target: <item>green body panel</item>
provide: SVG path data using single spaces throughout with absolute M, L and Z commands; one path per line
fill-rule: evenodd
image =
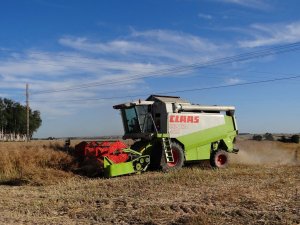
M 168 138 L 171 136 L 169 134 L 165 133 L 159 133 L 155 134 L 155 137 L 158 138 Z
M 185 157 L 186 161 L 195 160 L 202 160 L 209 159 L 210 157 L 211 144 L 206 144 L 208 145 L 199 146 L 195 148 L 186 149 L 185 152 Z
M 148 155 L 141 156 L 141 154 L 135 151 L 130 149 L 126 149 L 125 151 L 135 154 L 136 152 L 137 157 L 137 158 L 133 160 L 128 162 L 114 164 L 111 160 L 107 159 L 109 158 L 104 157 L 104 175 L 107 177 L 112 177 L 129 174 L 136 173 L 141 173 L 141 172 L 146 170 L 150 163 L 150 156 Z
M 223 149 L 229 151 L 227 152 L 232 152 L 234 147 L 233 145 L 234 139 L 237 134 L 237 130 L 235 130 L 234 124 L 233 117 L 229 116 L 225 116 L 225 124 L 193 133 L 175 138 L 172 139 L 182 144 L 185 152 L 185 161 L 205 160 L 210 159 L 211 154 L 211 150 L 217 150 L 221 144 Z M 160 133 L 156 133 L 154 139 L 148 141 L 144 141 L 140 148 L 135 150 L 145 155 L 152 155 L 153 151 L 158 151 L 159 153 L 160 149 L 155 149 L 155 142 L 160 142 L 160 138 L 168 138 L 170 134 Z
M 235 129 L 234 124 L 233 117 L 225 116 L 225 124 L 223 125 L 207 129 L 182 136 L 176 138 L 184 147 L 186 157 L 186 161 L 193 160 L 204 160 L 210 158 L 210 153 L 213 143 L 220 142 L 222 141 L 225 146 L 227 151 L 231 152 L 233 149 L 233 141 L 238 132 Z M 217 147 L 213 145 L 213 149 L 217 150 Z
M 129 148 L 125 148 L 127 149 L 122 149 L 123 152 L 130 153 L 136 155 L 142 155 L 140 152 L 133 150 Z
M 108 177 L 113 177 L 128 174 L 135 173 L 134 167 L 132 162 L 126 162 L 124 163 L 112 164 L 104 166 L 105 168 L 105 176 Z

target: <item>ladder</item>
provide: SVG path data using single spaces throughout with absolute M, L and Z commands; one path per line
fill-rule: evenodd
M 162 138 L 161 137 L 162 147 L 164 151 L 167 163 L 175 162 L 174 161 L 174 159 L 171 146 L 171 142 L 170 138 L 164 138 L 166 137 Z

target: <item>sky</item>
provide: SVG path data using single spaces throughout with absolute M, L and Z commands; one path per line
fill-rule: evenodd
M 254 52 L 300 41 L 300 2 L 296 0 L 131 0 L 121 0 L 0 0 L 0 97 L 13 99 L 25 105 L 25 84 L 29 83 L 30 97 L 30 107 L 41 112 L 43 124 L 33 137 L 54 137 L 119 135 L 123 134 L 122 122 L 118 111 L 113 109 L 112 105 L 139 99 L 144 99 L 151 94 L 166 93 L 184 98 L 194 103 L 208 105 L 232 105 L 236 107 L 236 116 L 240 132 L 263 133 L 300 133 L 300 127 L 300 79 L 299 48 L 280 54 L 271 54 L 265 57 L 255 57 L 248 60 L 227 62 L 223 64 L 207 65 L 210 61 Z M 279 79 L 294 76 L 299 78 L 245 85 L 257 81 Z M 199 65 L 192 69 L 185 69 L 190 65 Z M 217 86 L 229 86 L 221 88 L 210 88 Z

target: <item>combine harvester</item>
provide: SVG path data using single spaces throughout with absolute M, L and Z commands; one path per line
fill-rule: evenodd
M 208 106 L 192 104 L 178 97 L 152 95 L 144 101 L 138 101 L 121 104 L 112 107 L 121 111 L 122 118 L 125 132 L 123 139 L 132 139 L 136 141 L 129 149 L 125 143 L 120 141 L 88 142 L 82 142 L 75 146 L 75 154 L 84 162 L 97 162 L 97 166 L 103 170 L 105 177 L 113 177 L 128 174 L 139 173 L 148 169 L 160 169 L 166 172 L 179 169 L 185 164 L 205 160 L 209 160 L 212 167 L 219 168 L 223 168 L 227 166 L 228 162 L 228 153 L 237 153 L 239 150 L 234 148 L 234 144 L 238 131 L 234 115 L 235 107 L 231 106 Z

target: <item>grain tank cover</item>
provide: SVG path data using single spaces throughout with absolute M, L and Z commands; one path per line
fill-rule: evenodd
M 167 103 L 189 103 L 189 102 L 176 96 L 171 96 L 155 95 L 151 95 L 145 100 L 148 101 L 155 101 L 155 102 L 157 101 Z
M 119 109 L 128 108 L 141 105 L 151 105 L 155 102 L 151 101 L 142 101 L 141 100 L 137 101 L 124 103 L 118 105 L 114 105 L 113 108 L 115 109 Z

